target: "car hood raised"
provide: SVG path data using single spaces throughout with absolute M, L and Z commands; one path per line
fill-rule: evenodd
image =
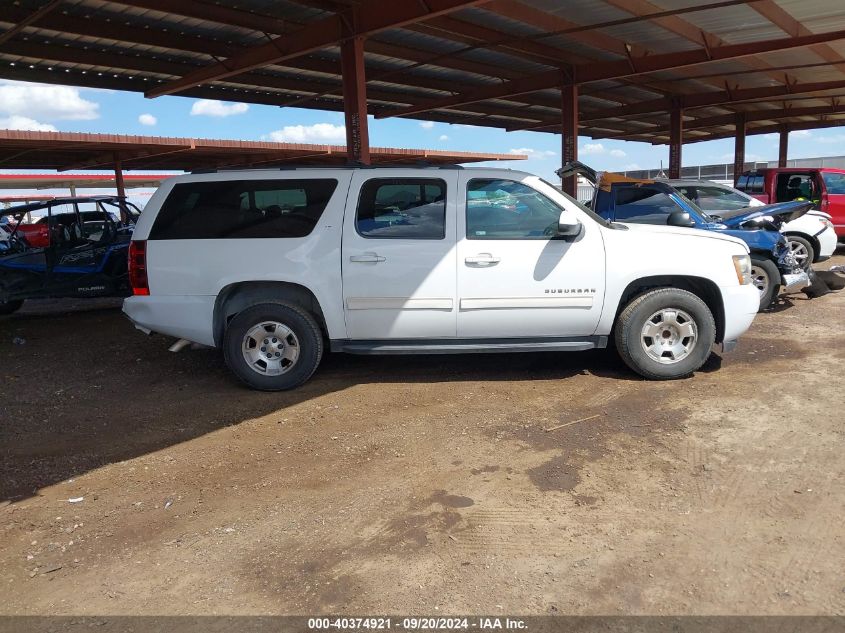
M 792 201 L 751 207 L 721 212 L 712 212 L 713 216 L 718 216 L 720 222 L 726 226 L 733 228 L 739 227 L 743 223 L 755 218 L 767 216 L 778 217 L 785 223 L 790 222 L 806 214 L 815 204 L 811 201 Z

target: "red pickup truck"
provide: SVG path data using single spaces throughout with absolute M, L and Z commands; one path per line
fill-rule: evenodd
M 840 242 L 845 241 L 845 169 L 823 168 L 765 168 L 743 173 L 738 180 L 736 188 L 766 203 L 784 202 L 799 199 L 813 200 L 820 210 L 831 215 L 835 230 Z

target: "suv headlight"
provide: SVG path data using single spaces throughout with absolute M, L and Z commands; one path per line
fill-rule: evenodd
M 733 255 L 733 261 L 738 280 L 741 285 L 752 284 L 751 269 L 751 260 L 749 255 L 745 254 L 743 255 Z

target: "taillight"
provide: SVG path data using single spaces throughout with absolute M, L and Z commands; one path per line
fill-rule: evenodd
M 134 295 L 150 295 L 147 273 L 146 256 L 146 248 L 147 242 L 144 240 L 130 241 L 129 254 L 129 281 Z

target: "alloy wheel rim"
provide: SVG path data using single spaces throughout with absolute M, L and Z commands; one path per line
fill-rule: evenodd
M 642 327 L 640 341 L 643 349 L 652 360 L 662 364 L 673 364 L 681 361 L 691 354 L 698 341 L 698 330 L 696 322 L 687 312 L 676 308 L 664 308 L 655 312 L 647 319 Z
M 274 321 L 265 321 L 256 324 L 245 333 L 242 342 L 242 355 L 248 366 L 259 374 L 269 376 L 278 376 L 286 373 L 292 369 L 297 363 L 300 351 L 300 347 L 298 339 L 291 329 L 282 323 Z
M 805 268 L 808 262 L 809 257 L 809 253 L 805 245 L 796 241 L 790 241 L 789 244 L 791 252 L 797 264 L 803 268 Z
M 761 267 L 752 266 L 751 271 L 752 284 L 758 289 L 761 299 L 766 293 L 770 283 L 769 274 Z

